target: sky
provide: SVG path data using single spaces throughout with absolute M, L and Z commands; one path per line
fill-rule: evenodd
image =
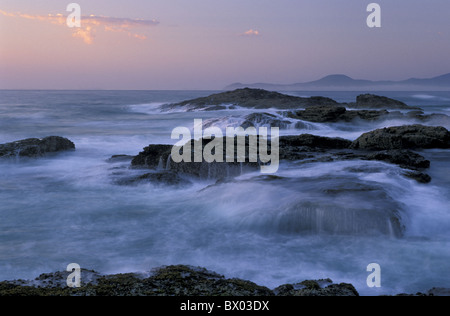
M 381 10 L 381 28 L 369 28 L 367 6 L 374 0 L 120 0 L 0 0 L 0 89 L 110 89 L 143 90 L 219 90 L 234 82 L 251 83 L 260 82 L 286 84 L 313 81 L 330 74 L 344 74 L 356 79 L 383 80 L 401 80 L 411 78 L 427 78 L 450 73 L 450 0 L 378 0 Z M 67 6 L 73 1 L 81 7 L 81 28 L 67 26 Z

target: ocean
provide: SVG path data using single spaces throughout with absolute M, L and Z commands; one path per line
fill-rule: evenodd
M 76 144 L 76 151 L 32 160 L 0 160 L 0 280 L 32 279 L 43 273 L 65 270 L 68 264 L 77 263 L 83 268 L 105 273 L 144 272 L 163 265 L 182 264 L 204 267 L 229 277 L 242 278 L 272 288 L 283 284 L 300 282 L 304 280 L 329 278 L 338 283 L 352 283 L 362 295 L 372 295 L 423 292 L 434 287 L 450 287 L 450 150 L 426 150 L 419 152 L 433 163 L 428 173 L 434 178 L 430 184 L 421 184 L 403 176 L 401 167 L 375 161 L 352 161 L 318 162 L 308 164 L 282 163 L 277 175 L 290 181 L 262 181 L 257 173 L 244 174 L 235 181 L 214 185 L 214 180 L 199 180 L 189 187 L 165 187 L 149 183 L 136 186 L 119 186 L 114 181 L 119 175 L 129 172 L 125 163 L 112 163 L 107 160 L 113 155 L 136 155 L 150 144 L 174 144 L 170 134 L 175 127 L 193 127 L 194 118 L 220 122 L 223 129 L 229 121 L 257 111 L 239 108 L 232 110 L 196 112 L 175 111 L 162 113 L 158 106 L 209 95 L 218 91 L 22 91 L 2 90 L 0 94 L 0 144 L 33 137 L 60 136 L 69 138 Z M 395 208 L 401 213 L 402 223 L 405 227 L 405 236 L 398 238 L 391 235 L 325 234 L 318 225 L 307 232 L 299 232 L 291 224 L 297 220 L 293 205 L 313 208 L 346 208 L 387 210 Z M 282 136 L 306 133 L 354 140 L 363 133 L 379 128 L 417 123 L 413 118 L 369 122 L 317 124 L 310 123 L 281 130 Z M 374 93 L 403 101 L 409 105 L 422 107 L 426 113 L 441 113 L 450 115 L 450 92 L 380 92 Z M 326 96 L 341 102 L 354 102 L 358 92 L 294 92 L 288 93 L 297 96 Z M 367 265 L 377 262 L 381 268 L 381 288 L 367 287 Z M 347 186 L 355 187 L 342 197 L 323 194 L 326 190 Z M 346 224 L 361 227 L 368 224 L 348 217 Z M 379 194 L 368 195 L 361 187 L 375 188 Z M 331 216 L 329 212 L 315 212 L 316 216 Z

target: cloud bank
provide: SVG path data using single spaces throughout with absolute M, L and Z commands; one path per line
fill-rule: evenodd
M 147 39 L 146 35 L 136 32 L 135 29 L 139 29 L 157 26 L 160 22 L 154 19 L 150 20 L 111 17 L 90 15 L 88 16 L 81 16 L 81 27 L 77 28 L 71 28 L 73 37 L 81 38 L 87 44 L 92 44 L 94 40 L 96 30 L 100 28 L 107 32 L 124 33 L 131 37 L 143 40 Z M 20 18 L 32 20 L 37 20 L 67 27 L 67 17 L 62 14 L 58 14 L 54 15 L 50 14 L 45 16 L 39 15 L 35 15 L 7 12 L 0 9 L 0 13 L 7 17 Z

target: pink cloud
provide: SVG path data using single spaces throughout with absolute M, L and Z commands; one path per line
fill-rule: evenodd
M 251 29 L 239 35 L 243 36 L 247 36 L 249 37 L 256 36 L 260 36 L 260 32 L 257 30 Z
M 107 32 L 114 32 L 118 33 L 122 32 L 131 37 L 143 40 L 147 39 L 147 36 L 135 32 L 135 29 L 156 26 L 160 23 L 156 20 L 134 19 L 110 17 L 90 15 L 90 16 L 81 16 L 81 28 L 71 28 L 73 37 L 81 38 L 87 44 L 92 44 L 94 40 L 94 34 L 97 29 L 100 28 Z M 54 15 L 50 14 L 45 16 L 39 15 L 34 15 L 18 13 L 13 13 L 0 10 L 0 14 L 8 17 L 19 18 L 42 21 L 63 26 L 67 26 L 67 17 L 61 14 Z

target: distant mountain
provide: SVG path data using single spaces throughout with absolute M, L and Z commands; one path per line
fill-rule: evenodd
M 330 75 L 318 80 L 304 83 L 286 84 L 257 83 L 251 84 L 236 83 L 226 87 L 225 90 L 231 90 L 245 88 L 253 88 L 269 90 L 284 91 L 299 91 L 303 90 L 307 91 L 322 90 L 334 91 L 335 90 L 358 91 L 381 91 L 400 90 L 407 91 L 411 90 L 416 91 L 420 90 L 425 91 L 450 91 L 450 73 L 436 77 L 427 79 L 421 79 L 413 78 L 401 81 L 377 81 L 354 79 L 348 76 L 341 74 Z

